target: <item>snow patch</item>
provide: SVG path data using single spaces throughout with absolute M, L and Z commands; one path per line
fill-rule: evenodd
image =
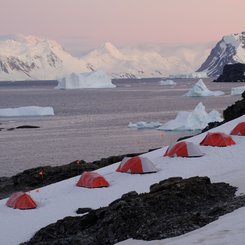
M 220 96 L 224 95 L 224 92 L 220 91 L 211 91 L 207 88 L 202 79 L 201 79 L 184 95 L 187 96 L 193 97 L 204 96 Z
M 222 121 L 222 119 L 219 112 L 215 110 L 210 111 L 212 112 L 207 113 L 204 106 L 201 101 L 195 108 L 194 110 L 190 112 L 186 111 L 182 111 L 178 112 L 176 118 L 173 120 L 171 120 L 164 124 L 160 127 L 158 128 L 159 130 L 172 131 L 178 131 L 197 130 L 201 130 L 205 128 L 208 124 L 210 122 L 218 121 Z
M 6 108 L 0 109 L 0 117 L 16 117 L 33 116 L 52 116 L 54 115 L 54 111 L 53 107 L 47 107 L 29 106 L 24 106 L 26 107 L 12 108 Z
M 54 88 L 61 89 L 73 89 L 94 88 L 112 88 L 116 87 L 113 83 L 112 85 L 111 78 L 103 71 L 94 71 L 96 72 L 78 73 L 71 73 L 62 78 L 63 79 L 58 80 L 58 84 L 59 85 Z

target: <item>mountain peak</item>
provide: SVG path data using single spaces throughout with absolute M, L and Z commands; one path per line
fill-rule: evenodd
M 108 53 L 113 57 L 119 59 L 124 59 L 124 55 L 110 42 L 106 42 L 100 46 L 97 50 L 101 53 Z
M 227 64 L 241 63 L 245 63 L 245 32 L 240 32 L 242 33 L 238 33 L 225 36 L 219 41 L 213 49 L 212 49 L 210 54 L 206 60 L 197 71 L 200 72 L 206 72 L 210 76 L 215 76 L 220 75 L 223 71 L 224 66 Z

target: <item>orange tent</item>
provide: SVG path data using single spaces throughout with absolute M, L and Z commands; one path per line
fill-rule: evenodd
M 118 172 L 124 172 L 134 174 L 152 173 L 158 171 L 154 164 L 147 158 L 143 157 L 136 156 L 136 157 L 129 158 L 125 157 L 121 162 L 120 164 L 116 170 Z
M 211 132 L 207 133 L 206 137 L 201 141 L 200 145 L 211 146 L 223 147 L 236 144 L 233 140 L 231 136 L 224 133 L 220 133 L 216 132 L 217 133 L 209 133 Z
M 97 173 L 93 172 L 83 172 L 83 173 L 80 178 L 76 185 L 76 186 L 81 187 L 93 188 L 108 187 L 109 185 L 109 184 L 105 178 Z
M 16 209 L 33 209 L 37 207 L 37 205 L 35 201 L 27 194 L 23 192 L 16 192 L 11 195 L 6 204 L 9 207 Z
M 175 157 L 200 157 L 204 155 L 201 151 L 197 145 L 191 142 L 187 142 L 183 141 L 184 142 L 179 142 L 175 144 L 169 146 L 164 155 L 164 156 Z
M 231 132 L 230 134 L 233 135 L 245 136 L 245 122 L 240 122 L 240 124 L 239 122 Z

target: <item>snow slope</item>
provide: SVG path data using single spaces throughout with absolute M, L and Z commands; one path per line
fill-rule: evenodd
M 201 151 L 206 154 L 197 160 L 194 158 L 174 158 L 162 157 L 167 147 L 144 154 L 144 155 L 154 162 L 159 171 L 153 174 L 137 175 L 132 175 L 115 172 L 119 162 L 96 171 L 106 177 L 111 186 L 108 188 L 92 189 L 80 188 L 75 186 L 79 176 L 44 187 L 30 192 L 31 196 L 38 202 L 38 208 L 33 210 L 16 210 L 9 208 L 5 205 L 7 199 L 0 200 L 0 244 L 15 245 L 30 239 L 33 234 L 41 228 L 66 216 L 75 216 L 75 209 L 82 207 L 98 208 L 107 205 L 125 193 L 134 190 L 140 193 L 149 191 L 150 185 L 164 179 L 174 176 L 190 177 L 193 176 L 206 176 L 210 177 L 212 182 L 217 182 L 224 181 L 238 187 L 237 194 L 241 193 L 245 193 L 245 166 L 244 162 L 245 154 L 244 150 L 245 144 L 245 137 L 241 136 L 233 136 L 236 145 L 220 148 L 214 147 L 200 146 Z M 245 208 L 241 208 L 233 212 L 222 217 L 218 220 L 202 228 L 179 237 L 158 241 L 148 242 L 151 244 L 244 244 L 245 234 L 244 235 L 245 225 Z M 229 133 L 238 122 L 245 121 L 245 115 L 239 118 L 211 130 L 212 131 Z M 187 140 L 198 144 L 205 137 L 206 133 L 203 133 Z M 122 244 L 144 244 L 144 242 L 129 240 Z M 228 243 L 232 241 L 237 243 Z
M 240 32 L 242 33 L 238 33 L 230 35 L 224 36 L 216 45 L 213 49 L 212 49 L 210 54 L 206 60 L 197 71 L 200 72 L 206 72 L 210 76 L 216 76 L 222 74 L 224 65 L 226 64 L 243 63 L 245 63 L 245 32 Z

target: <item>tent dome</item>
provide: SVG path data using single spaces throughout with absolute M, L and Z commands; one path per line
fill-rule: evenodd
M 118 172 L 122 172 L 134 174 L 152 173 L 158 171 L 153 162 L 152 162 L 148 159 L 149 158 L 136 156 L 136 157 L 129 158 L 125 157 L 121 162 L 117 169 L 115 170 Z
M 164 156 L 175 157 L 200 157 L 204 155 L 201 151 L 197 145 L 191 142 L 187 142 L 183 141 L 184 142 L 179 142 L 175 144 L 169 146 L 164 155 Z
M 209 146 L 225 147 L 227 146 L 236 144 L 233 140 L 231 136 L 224 133 L 218 133 L 220 132 L 213 133 L 209 133 L 211 132 L 207 133 L 206 137 L 201 141 L 200 145 Z
M 23 192 L 16 192 L 11 195 L 6 204 L 9 207 L 16 209 L 33 209 L 37 207 L 37 205 L 35 201 L 27 194 Z
M 76 185 L 76 186 L 81 187 L 93 188 L 108 187 L 109 185 L 108 181 L 102 176 L 97 173 L 93 172 L 83 172 L 83 173 L 80 178 Z
M 237 124 L 233 129 L 230 134 L 233 135 L 245 136 L 245 122 L 241 122 Z

